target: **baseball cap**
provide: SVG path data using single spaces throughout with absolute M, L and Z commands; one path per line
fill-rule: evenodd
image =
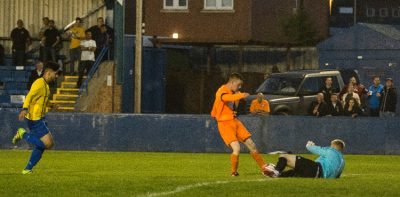
M 386 78 L 386 81 L 390 81 L 393 82 L 393 79 L 391 78 Z

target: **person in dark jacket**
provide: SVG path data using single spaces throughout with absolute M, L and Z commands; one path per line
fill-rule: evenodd
M 326 103 L 329 103 L 331 98 L 331 95 L 335 93 L 339 92 L 339 89 L 333 87 L 333 82 L 332 77 L 329 77 L 325 78 L 325 84 L 320 88 L 319 92 L 323 93 L 324 95 L 324 99 Z
M 31 40 L 29 31 L 24 28 L 24 24 L 22 20 L 20 18 L 17 22 L 17 28 L 13 29 L 11 33 L 12 46 L 13 62 L 14 66 L 25 66 L 27 46 L 31 44 Z
M 51 61 L 56 62 L 57 60 L 56 48 L 58 44 L 61 40 L 61 37 L 59 32 L 58 29 L 56 29 L 54 20 L 50 20 L 49 23 L 49 27 L 46 31 L 45 29 L 43 40 L 44 40 L 44 52 L 43 57 L 45 62 L 47 61 Z
M 308 114 L 312 116 L 316 116 L 318 117 L 325 116 L 327 112 L 327 105 L 324 100 L 324 96 L 323 93 L 318 93 L 316 97 L 316 100 L 311 103 L 308 110 Z
M 327 115 L 334 116 L 339 116 L 343 115 L 343 107 L 342 103 L 338 100 L 338 95 L 336 94 L 332 94 L 330 98 L 330 102 L 327 105 Z
M 355 118 L 363 113 L 362 112 L 359 106 L 359 104 L 355 98 L 350 98 L 348 102 L 345 104 L 344 108 L 344 112 L 343 112 L 345 116 L 350 116 L 354 118 Z
M 386 83 L 383 90 L 380 105 L 381 103 L 380 110 L 380 116 L 383 117 L 394 117 L 396 112 L 397 99 L 397 95 L 396 90 L 393 86 L 393 82 L 392 78 L 387 78 L 386 81 Z
M 93 40 L 95 40 L 97 48 L 96 49 L 95 54 L 96 60 L 99 55 L 103 47 L 104 47 L 107 45 L 111 44 L 113 37 L 113 29 L 105 24 L 103 17 L 99 17 L 98 19 L 97 17 L 97 25 L 95 25 L 89 28 L 90 31 L 92 32 Z
M 4 48 L 0 43 L 0 65 L 4 65 L 4 53 L 5 55 L 4 51 L 5 52 Z
M 34 81 L 39 78 L 42 77 L 44 72 L 43 71 L 43 67 L 44 67 L 42 62 L 38 62 L 36 65 L 36 69 L 32 71 L 30 77 L 29 76 L 29 81 L 27 85 L 27 86 L 28 91 L 31 87 Z

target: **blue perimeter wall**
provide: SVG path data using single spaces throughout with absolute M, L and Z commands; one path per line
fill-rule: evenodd
M 56 144 L 54 150 L 86 150 L 109 151 L 139 151 L 184 152 L 229 152 L 221 140 L 216 126 L 216 122 L 206 115 L 145 115 L 123 114 L 96 114 L 50 113 L 47 118 L 49 127 L 55 139 Z M 262 153 L 278 150 L 290 150 L 296 153 L 306 153 L 305 144 L 309 139 L 321 145 L 329 145 L 330 139 L 339 138 L 344 139 L 347 145 L 346 153 L 357 154 L 400 154 L 400 118 L 384 119 L 367 117 L 355 119 L 344 117 L 327 117 L 321 118 L 292 116 L 288 117 L 278 116 L 261 117 L 249 116 L 241 116 L 240 119 L 253 134 L 253 138 Z M 26 127 L 25 123 L 17 121 L 17 112 L 4 111 L 0 110 L 0 148 L 5 149 L 15 148 L 10 142 L 15 130 L 19 127 Z M 24 142 L 19 144 L 18 148 L 27 149 L 30 147 Z

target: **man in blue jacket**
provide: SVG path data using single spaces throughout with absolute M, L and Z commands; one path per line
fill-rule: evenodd
M 339 178 L 344 168 L 345 162 L 342 153 L 346 144 L 341 139 L 336 139 L 331 142 L 331 147 L 324 147 L 316 146 L 313 141 L 308 141 L 306 146 L 307 150 L 314 154 L 319 155 L 319 157 L 314 161 L 308 159 L 303 157 L 289 154 L 282 154 L 279 156 L 279 160 L 276 166 L 270 163 L 267 168 L 274 173 L 269 173 L 269 176 L 274 177 L 294 177 L 317 178 Z M 292 168 L 290 170 L 284 171 L 286 167 Z
M 368 100 L 370 112 L 370 116 L 379 116 L 379 112 L 380 102 L 383 90 L 384 90 L 384 86 L 381 84 L 380 83 L 380 79 L 378 76 L 374 76 L 373 79 L 373 85 L 370 86 L 368 90 Z

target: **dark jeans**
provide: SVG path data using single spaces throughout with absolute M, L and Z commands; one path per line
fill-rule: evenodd
M 25 58 L 26 54 L 25 55 L 25 50 L 21 50 L 15 49 L 17 50 L 13 51 L 12 56 L 13 54 L 13 66 L 24 66 L 25 64 L 25 60 L 26 62 Z
M 55 48 L 50 46 L 51 47 L 46 46 L 45 48 L 44 46 L 44 50 L 43 59 L 45 61 L 51 61 L 55 62 L 57 61 L 56 54 L 56 50 Z
M 41 45 L 40 44 L 39 53 L 39 60 L 43 62 L 44 60 L 45 47 Z
M 89 74 L 90 71 L 94 63 L 94 61 L 81 61 L 79 67 L 79 76 L 77 84 L 78 88 L 80 88 L 82 84 L 82 81 L 85 70 L 86 70 L 86 75 Z
M 78 61 L 78 63 L 79 63 L 81 56 L 81 51 L 80 47 L 76 47 L 78 48 L 74 48 L 69 50 L 70 54 L 70 73 L 73 73 L 74 71 L 75 62 Z

